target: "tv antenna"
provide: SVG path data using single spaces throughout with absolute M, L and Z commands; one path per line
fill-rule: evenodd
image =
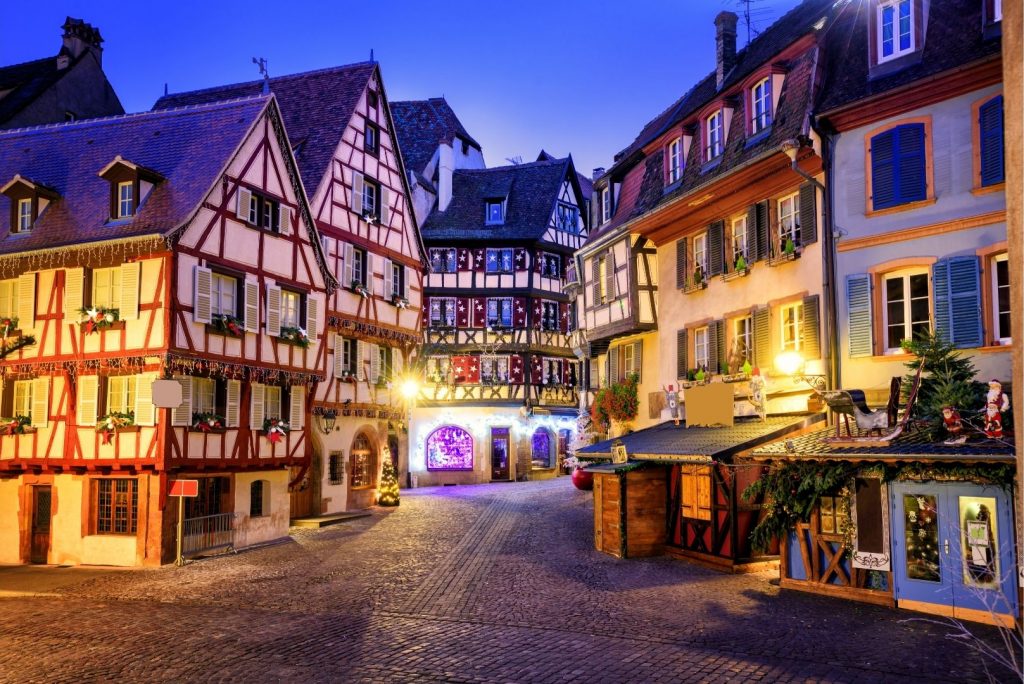
M 252 62 L 258 66 L 259 72 L 264 78 L 263 89 L 263 94 L 269 94 L 269 80 L 268 61 L 264 58 L 259 58 L 253 57 Z

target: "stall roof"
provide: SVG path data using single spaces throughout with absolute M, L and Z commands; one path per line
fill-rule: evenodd
M 642 461 L 658 461 L 695 463 L 726 459 L 770 441 L 809 427 L 825 418 L 824 414 L 795 414 L 771 416 L 764 422 L 755 417 L 737 417 L 732 427 L 710 427 L 696 426 L 691 428 L 667 422 L 611 440 L 606 440 L 579 450 L 578 455 L 582 457 L 610 457 L 613 442 L 620 441 L 625 446 L 630 459 Z
M 932 441 L 925 429 L 901 435 L 885 446 L 836 446 L 829 443 L 826 439 L 835 435 L 834 428 L 826 427 L 805 434 L 764 444 L 753 451 L 751 457 L 758 460 L 792 460 L 801 459 L 867 461 L 905 461 L 910 460 L 940 462 L 1015 462 L 1014 446 L 1003 443 L 982 439 L 955 446 L 948 446 L 939 441 Z

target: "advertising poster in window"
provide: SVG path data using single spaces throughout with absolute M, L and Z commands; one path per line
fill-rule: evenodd
M 988 589 L 998 589 L 1000 577 L 996 507 L 996 499 L 992 497 L 968 497 L 960 496 L 959 501 L 959 512 L 964 580 L 965 585 Z

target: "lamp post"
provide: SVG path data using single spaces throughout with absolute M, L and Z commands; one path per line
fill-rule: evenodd
M 337 415 L 337 411 L 334 409 L 326 409 L 319 414 L 317 424 L 322 433 L 326 435 L 329 434 L 335 430 Z

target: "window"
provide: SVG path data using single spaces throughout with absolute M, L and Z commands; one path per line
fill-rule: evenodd
M 708 335 L 709 331 L 707 327 L 702 327 L 694 331 L 694 355 L 695 369 L 707 371 L 709 359 L 709 352 Z
M 560 330 L 559 310 L 559 304 L 556 302 L 543 301 L 542 304 L 541 326 L 543 330 L 550 331 L 556 331 Z
M 456 249 L 452 248 L 435 248 L 430 250 L 431 269 L 436 273 L 453 273 L 457 272 L 457 258 Z
M 797 193 L 778 200 L 778 210 L 779 242 L 778 254 L 783 254 L 786 250 L 787 241 L 792 240 L 794 248 L 800 245 L 799 201 Z
M 740 269 L 740 257 L 744 258 L 742 264 L 747 265 L 747 221 L 746 217 L 740 217 L 732 220 L 731 229 L 732 259 L 732 264 L 734 269 Z
M 448 298 L 432 297 L 430 300 L 430 323 L 431 327 L 455 327 L 456 321 L 456 298 Z
M 216 380 L 211 378 L 197 377 L 192 377 L 192 408 L 194 413 L 216 413 L 217 408 L 216 403 Z
M 343 455 L 341 451 L 334 451 L 329 454 L 328 469 L 328 474 L 329 484 L 335 485 L 342 484 L 344 475 L 343 466 Z
M 352 375 L 356 373 L 355 355 L 356 345 L 356 341 L 348 338 L 343 338 L 341 342 L 341 368 L 342 372 Z
M 563 380 L 563 370 L 562 365 L 563 361 L 559 359 L 545 358 L 543 361 L 543 376 L 542 383 L 546 385 L 561 385 Z
M 376 219 L 380 219 L 381 211 L 379 199 L 381 195 L 380 191 L 380 187 L 377 183 L 364 178 L 363 184 L 362 217 L 371 217 Z
M 267 514 L 264 511 L 264 481 L 260 480 L 255 480 L 250 485 L 250 517 L 262 517 Z
M 137 376 L 111 376 L 107 378 L 106 412 L 126 414 L 134 412 L 137 381 Z
M 642 343 L 639 342 L 625 345 L 621 348 L 623 352 L 623 361 L 622 366 L 624 374 L 623 379 L 628 379 L 635 374 L 639 378 L 641 370 L 640 358 L 640 346 Z
M 426 370 L 426 375 L 428 380 L 434 382 L 447 382 L 449 374 L 452 368 L 451 359 L 445 356 L 432 356 L 427 359 Z
M 281 290 L 281 327 L 300 328 L 302 298 L 301 294 L 288 290 Z
M 512 308 L 513 310 L 513 298 L 489 298 L 487 301 L 487 326 L 492 328 L 503 327 L 511 327 L 513 323 Z
M 771 78 L 767 77 L 755 85 L 751 91 L 752 113 L 751 130 L 752 134 L 756 134 L 767 129 L 771 125 L 772 119 L 771 84 Z
M 512 273 L 514 269 L 513 264 L 513 248 L 488 248 L 486 251 L 486 264 L 485 268 L 488 273 Z
M 213 316 L 229 316 L 233 317 L 237 315 L 236 301 L 238 296 L 238 279 L 214 272 L 212 279 L 211 311 Z
M 579 232 L 579 212 L 577 207 L 560 201 L 557 206 L 557 227 L 561 230 L 575 234 Z
M 367 106 L 371 111 L 377 109 L 379 100 L 379 97 L 377 92 L 373 90 L 367 90 Z
M 531 463 L 533 468 L 538 469 L 552 468 L 553 444 L 552 433 L 547 428 L 538 428 L 534 433 L 531 440 Z
M 486 218 L 485 223 L 488 225 L 498 225 L 504 223 L 504 214 L 505 204 L 503 200 L 488 200 L 486 203 Z
M 669 144 L 668 152 L 669 168 L 668 166 L 669 184 L 674 183 L 680 179 L 682 168 L 682 142 L 681 138 L 677 138 Z
M 351 471 L 352 475 L 351 486 L 355 488 L 360 487 L 371 487 L 373 484 L 373 460 L 369 442 L 365 436 L 359 434 L 356 438 L 353 443 L 351 455 L 352 466 Z
M 482 384 L 506 384 L 509 380 L 509 360 L 507 356 L 480 356 L 480 376 Z
M 554 254 L 544 253 L 540 255 L 541 261 L 541 273 L 546 277 L 557 278 L 561 278 L 561 256 Z
M 695 237 L 693 241 L 693 247 L 694 267 L 695 273 L 699 268 L 702 279 L 707 273 L 707 234 L 702 234 Z
M 1003 17 L 1002 12 L 1002 0 L 993 0 L 993 21 L 997 22 L 1001 21 Z
M 405 291 L 404 286 L 404 277 L 405 271 L 403 266 L 397 263 L 391 262 L 390 267 L 391 293 L 392 291 L 393 296 L 400 297 L 404 296 Z
M 920 333 L 927 333 L 930 329 L 930 311 L 929 278 L 926 271 L 885 275 L 883 294 L 885 298 L 884 323 L 886 331 L 886 353 L 900 353 L 903 340 L 911 340 Z
M 783 306 L 780 308 L 781 328 L 782 351 L 800 351 L 802 345 L 801 334 L 802 327 L 803 303 L 795 303 Z
M 17 208 L 17 221 L 16 232 L 26 232 L 30 230 L 33 222 L 32 211 L 33 200 L 29 198 L 18 199 Z
M 272 418 L 283 419 L 282 410 L 282 387 L 269 385 L 264 387 L 264 409 L 266 418 Z
M 94 504 L 95 534 L 135 534 L 137 530 L 138 493 L 136 479 L 103 479 L 95 481 Z
M 978 107 L 978 130 L 979 158 L 977 164 L 979 165 L 977 183 L 982 187 L 998 185 L 1005 182 L 1004 136 L 1004 123 L 1003 96 L 999 95 Z
M 94 308 L 111 309 L 119 309 L 121 304 L 121 270 L 118 266 L 110 268 L 101 268 L 93 269 L 91 273 L 92 286 L 90 303 Z
M 33 384 L 31 380 L 14 381 L 14 389 L 13 412 L 15 416 L 23 416 L 27 417 L 31 416 L 32 398 L 32 386 Z
M 447 425 L 438 428 L 428 435 L 425 445 L 426 449 L 426 466 L 428 470 L 473 470 L 473 436 L 465 430 L 457 426 Z M 501 428 L 492 428 L 492 435 L 496 432 Z
M 838 496 L 822 496 L 819 501 L 819 524 L 821 532 L 827 534 L 843 534 L 849 525 L 849 510 L 842 497 Z
M 596 286 L 599 295 L 595 304 L 606 302 L 610 299 L 610 294 L 607 287 L 608 281 L 608 262 L 606 254 L 597 258 L 596 266 L 597 280 Z
M 378 345 L 376 348 L 378 356 L 379 370 L 378 382 L 390 382 L 393 375 L 393 363 L 392 348 L 384 345 Z
M 747 361 L 752 360 L 752 320 L 750 316 L 739 318 L 733 320 L 733 352 L 737 357 Z
M 706 121 L 706 132 L 705 161 L 710 161 L 720 156 L 723 152 L 723 117 L 721 109 L 708 117 Z
M 352 278 L 357 284 L 365 287 L 368 285 L 366 268 L 367 264 L 367 255 L 365 250 L 353 247 L 352 252 L 353 265 L 352 270 Z
M 379 130 L 377 126 L 369 122 L 366 122 L 364 128 L 364 149 L 374 155 L 378 154 L 379 148 Z
M 17 291 L 17 279 L 10 279 L 6 280 L 0 280 L 0 318 L 13 318 L 17 313 L 16 307 Z
M 878 7 L 878 24 L 877 31 L 878 59 L 879 63 L 898 57 L 910 52 L 914 49 L 914 15 L 913 0 L 888 0 L 880 3 Z
M 257 227 L 276 232 L 280 231 L 280 206 L 279 202 L 253 192 L 250 195 L 250 200 L 248 216 L 248 222 Z
M 118 183 L 117 187 L 118 191 L 117 218 L 123 218 L 132 216 L 134 212 L 134 183 L 130 181 Z
M 994 294 L 993 299 L 994 305 L 994 327 L 995 337 L 1002 346 L 1012 344 L 1010 294 L 1008 258 L 1005 253 L 995 257 L 992 262 L 993 284 Z
M 610 190 L 608 187 L 601 190 L 601 209 L 602 223 L 610 221 L 612 214 L 612 206 Z
M 681 470 L 681 513 L 683 517 L 704 520 L 711 520 L 711 470 L 710 466 L 682 465 Z
M 870 139 L 869 155 L 870 159 L 870 187 L 872 207 L 875 211 L 926 199 L 928 195 L 928 160 L 926 148 L 926 123 L 906 123 L 881 132 Z

